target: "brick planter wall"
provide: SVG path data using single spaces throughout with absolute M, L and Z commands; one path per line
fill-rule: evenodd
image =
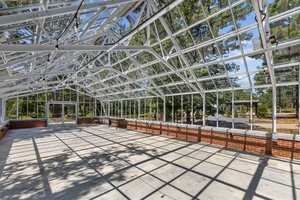
M 78 117 L 77 124 L 79 125 L 82 124 L 80 125 L 89 124 L 96 124 L 93 119 L 92 117 L 80 117 L 79 119 Z
M 123 128 L 127 128 L 128 122 L 126 120 L 122 119 L 115 119 L 114 118 L 110 119 L 111 121 L 111 126 L 116 127 Z
M 9 129 L 9 125 L 7 125 L 3 127 L 0 129 L 0 140 L 5 136 Z
M 43 127 L 47 127 L 47 123 L 46 119 L 39 119 L 33 120 L 29 119 L 31 120 L 10 120 L 9 122 L 10 126 L 9 124 L 9 129 L 13 129 L 30 128 Z
M 300 141 L 292 140 L 279 139 L 276 141 L 272 141 L 271 137 L 267 136 L 256 136 L 244 134 L 240 134 L 221 132 L 210 130 L 198 128 L 199 129 L 194 129 L 182 126 L 167 125 L 155 124 L 145 122 L 133 121 L 126 121 L 127 125 L 126 124 L 127 129 L 140 131 L 146 133 L 164 135 L 186 140 L 195 141 L 219 145 L 231 149 L 239 150 L 270 155 L 279 157 L 283 157 L 300 159 Z M 113 126 L 119 127 L 117 121 L 114 121 Z

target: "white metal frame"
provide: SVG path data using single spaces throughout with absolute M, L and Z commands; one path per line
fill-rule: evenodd
M 78 122 L 78 103 L 75 101 L 49 101 L 47 102 L 46 111 L 46 115 L 47 125 L 49 125 L 49 107 L 51 103 L 53 105 L 57 104 L 62 105 L 62 125 L 64 125 L 64 105 L 75 105 L 75 124 L 79 123 Z

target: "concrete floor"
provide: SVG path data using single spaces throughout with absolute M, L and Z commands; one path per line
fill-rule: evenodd
M 109 128 L 105 126 L 70 126 L 66 127 L 52 126 L 44 128 L 12 130 L 0 144 L 0 199 L 105 199 L 109 200 L 116 199 L 151 199 L 155 200 L 184 199 L 227 199 L 231 200 L 238 199 L 300 199 L 300 162 L 254 155 L 223 149 L 219 147 L 207 144 L 187 142 L 171 138 L 140 133 L 121 129 Z

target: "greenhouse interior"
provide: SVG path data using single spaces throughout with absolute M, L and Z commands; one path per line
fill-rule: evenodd
M 0 0 L 0 199 L 179 199 L 244 199 L 300 199 L 300 46 L 300 0 Z

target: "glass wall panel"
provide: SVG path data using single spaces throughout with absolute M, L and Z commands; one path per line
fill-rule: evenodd
M 253 103 L 252 107 L 253 111 L 253 130 L 267 131 L 270 132 L 272 131 L 272 88 L 261 88 L 253 90 Z
M 166 122 L 172 122 L 172 114 L 173 116 L 172 109 L 172 96 L 168 96 L 167 98 L 166 96 Z
M 206 125 L 212 126 L 216 126 L 217 124 L 217 96 L 215 92 L 211 93 L 206 93 L 205 101 L 206 107 Z
M 16 98 L 12 98 L 14 99 L 10 99 L 6 100 L 6 118 L 7 120 L 12 119 L 17 119 L 17 102 Z
M 299 106 L 298 108 L 299 102 L 298 85 L 295 85 L 291 86 L 281 86 L 276 88 L 277 111 L 277 121 L 276 119 L 277 127 L 277 132 L 282 133 L 286 133 L 297 134 L 299 133 L 298 120 L 298 112 Z
M 28 97 L 26 96 L 22 96 L 24 97 L 18 97 L 18 118 L 20 119 L 24 119 L 28 118 L 28 114 L 27 103 Z
M 38 94 L 38 109 L 37 118 L 46 118 L 46 93 L 40 93 L 42 94 Z
M 140 99 L 140 119 L 144 120 L 145 118 L 145 100 L 144 99 Z
M 65 104 L 64 107 L 64 123 L 74 123 L 76 118 L 75 105 L 73 104 L 74 105 L 69 104 Z
M 159 98 L 158 99 L 158 119 L 161 121 L 163 121 L 164 117 L 163 119 L 163 108 L 164 104 L 163 99 Z
M 35 95 L 30 95 L 32 96 L 28 96 L 28 100 L 27 104 L 28 108 L 27 107 L 28 113 L 28 118 L 37 118 L 37 96 Z
M 183 95 L 183 103 L 182 101 L 183 105 L 183 123 L 190 124 L 191 124 L 191 95 Z
M 181 97 L 179 94 L 178 96 L 174 96 L 174 112 L 175 122 L 177 123 L 181 123 L 181 119 L 182 121 L 181 116 Z
M 150 118 L 152 121 L 156 121 L 157 119 L 157 98 L 152 98 L 151 105 L 151 114 Z
M 235 91 L 234 92 L 234 127 L 240 129 L 244 129 L 249 130 L 251 127 L 250 117 L 251 107 L 251 91 L 249 90 L 237 90 Z
M 146 98 L 144 99 L 145 103 L 145 120 L 150 120 L 150 101 L 152 101 L 148 98 Z
M 218 100 L 219 104 L 218 108 L 219 116 L 219 124 L 218 122 L 219 127 L 223 127 L 232 128 L 232 91 L 227 91 L 225 92 L 219 92 L 218 95 Z
M 192 115 L 193 124 L 202 125 L 203 125 L 202 116 L 203 118 L 203 99 L 201 95 L 199 94 L 193 94 L 193 117 Z

